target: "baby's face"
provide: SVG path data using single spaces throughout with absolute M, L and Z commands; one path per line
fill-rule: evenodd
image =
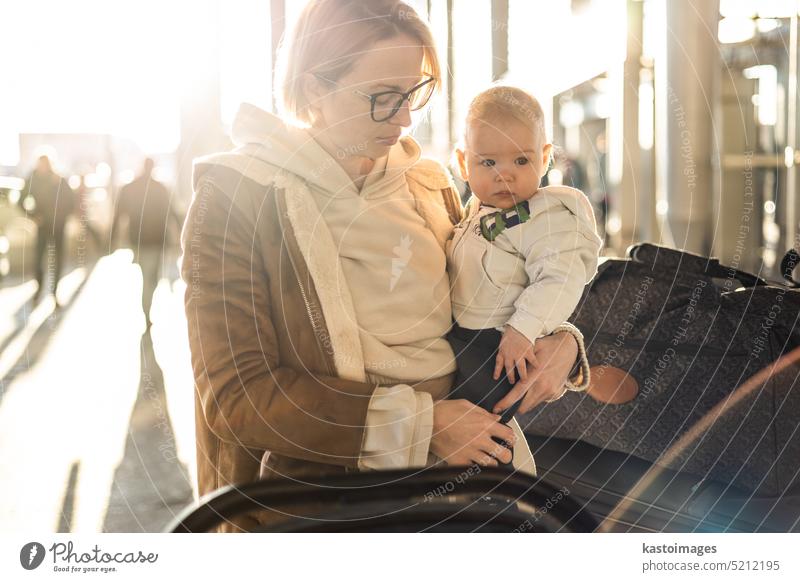
M 465 151 L 457 150 L 462 177 L 468 181 L 473 194 L 485 204 L 502 209 L 512 208 L 516 204 L 532 197 L 539 188 L 540 181 L 547 168 L 551 147 L 542 135 L 538 135 L 528 127 L 512 120 L 488 121 L 476 120 L 468 128 Z

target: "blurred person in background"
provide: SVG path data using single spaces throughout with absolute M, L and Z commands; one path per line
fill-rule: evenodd
M 83 238 L 85 239 L 87 235 L 91 237 L 97 249 L 101 249 L 103 245 L 103 238 L 97 228 L 92 224 L 89 212 L 90 197 L 92 189 L 87 186 L 86 181 L 86 176 L 82 173 L 79 177 L 79 184 L 75 191 L 76 198 L 79 210 L 79 219 Z
M 37 224 L 37 239 L 35 257 L 35 270 L 38 287 L 33 299 L 35 304 L 44 294 L 46 273 L 43 262 L 46 249 L 51 246 L 52 250 L 48 258 L 48 266 L 52 265 L 52 274 L 53 294 L 56 292 L 63 264 L 65 242 L 64 237 L 65 225 L 68 218 L 75 210 L 75 196 L 66 179 L 58 175 L 53 169 L 51 159 L 46 155 L 41 155 L 38 159 L 35 169 L 26 179 L 20 202 L 28 217 Z
M 150 314 L 153 294 L 160 279 L 164 251 L 168 245 L 177 244 L 182 222 L 172 206 L 170 193 L 165 185 L 153 178 L 154 161 L 148 157 L 144 162 L 141 174 L 121 189 L 116 204 L 111 232 L 111 241 L 113 242 L 122 219 L 127 217 L 129 246 L 134 252 L 134 262 L 140 266 L 143 280 L 142 297 L 142 305 L 148 329 L 151 325 Z M 170 225 L 177 230 L 170 233 Z

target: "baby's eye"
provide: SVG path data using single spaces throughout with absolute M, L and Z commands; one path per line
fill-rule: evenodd
M 524 165 L 528 163 L 529 162 L 528 158 L 524 157 L 520 157 L 515 160 L 515 163 L 518 165 Z
M 495 165 L 495 161 L 492 159 L 485 159 L 480 162 L 480 166 L 481 165 L 485 167 L 491 167 Z

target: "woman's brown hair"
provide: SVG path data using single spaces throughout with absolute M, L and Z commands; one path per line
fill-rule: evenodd
M 335 81 L 347 73 L 358 58 L 367 52 L 377 42 L 403 34 L 415 39 L 423 50 L 422 74 L 434 77 L 437 91 L 441 86 L 441 70 L 431 30 L 410 5 L 398 0 L 310 0 L 300 14 L 292 30 L 283 38 L 280 46 L 276 81 L 278 109 L 283 117 L 303 125 L 310 125 L 314 122 L 303 88 L 304 77 L 308 74 L 314 74 Z

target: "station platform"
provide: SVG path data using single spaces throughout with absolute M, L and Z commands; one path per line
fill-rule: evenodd
M 184 285 L 173 266 L 161 281 L 153 299 L 152 326 L 148 331 L 141 308 L 141 275 L 130 250 L 121 249 L 84 268 L 66 270 L 58 289 L 58 307 L 52 295 L 33 305 L 31 299 L 36 289 L 35 281 L 6 281 L 0 291 L 0 457 L 4 468 L 0 486 L 0 530 L 10 533 L 35 532 L 158 532 L 194 498 L 195 469 L 193 385 L 183 306 Z

